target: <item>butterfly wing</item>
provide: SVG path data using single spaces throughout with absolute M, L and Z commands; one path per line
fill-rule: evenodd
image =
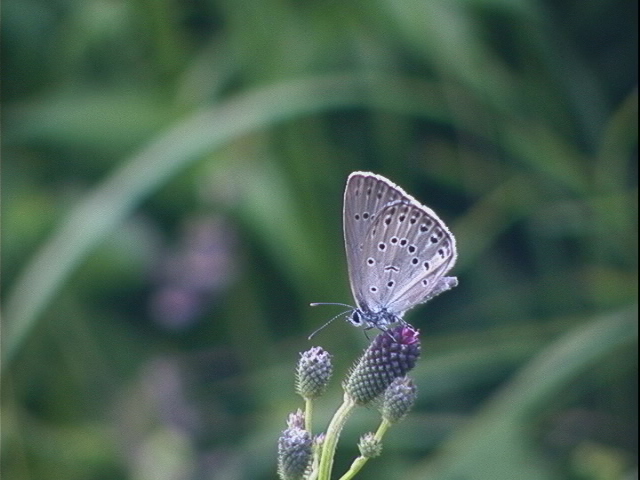
M 453 266 L 457 257 L 455 239 L 441 219 L 430 209 L 422 205 L 396 185 L 381 176 L 365 172 L 354 172 L 348 178 L 344 202 L 344 233 L 351 288 L 358 306 L 375 311 L 385 308 L 401 317 L 405 311 L 454 286 L 456 282 L 452 277 L 443 277 Z
M 367 172 L 353 172 L 348 178 L 344 195 L 343 226 L 346 253 L 351 290 L 358 307 L 367 307 L 378 303 L 381 297 L 369 289 L 372 280 L 375 276 L 375 271 L 365 268 L 370 251 L 367 234 L 377 214 L 387 206 L 402 200 L 405 195 L 401 189 L 383 177 Z
M 454 266 L 457 256 L 455 239 L 442 220 L 430 209 L 420 204 L 410 197 L 406 197 L 401 204 L 391 204 L 378 213 L 370 227 L 368 244 L 376 251 L 370 255 L 376 263 L 365 266 L 373 271 L 365 276 L 377 290 L 381 290 L 380 301 L 381 305 L 400 317 L 409 309 L 458 284 L 454 278 L 443 276 Z

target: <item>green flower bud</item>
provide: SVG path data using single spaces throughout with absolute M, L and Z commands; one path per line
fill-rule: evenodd
M 360 452 L 361 456 L 367 458 L 372 458 L 376 457 L 380 455 L 382 451 L 382 445 L 381 441 L 377 439 L 373 433 L 370 432 L 365 434 L 361 437 L 358 445 Z

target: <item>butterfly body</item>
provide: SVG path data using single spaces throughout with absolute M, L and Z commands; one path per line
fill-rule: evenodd
M 367 329 L 376 327 L 383 330 L 388 325 L 403 321 L 401 317 L 383 307 L 378 311 L 369 310 L 369 307 L 359 307 L 354 309 L 348 317 L 349 322 L 356 326 L 363 326 Z
M 416 305 L 427 301 L 439 294 L 456 286 L 457 278 L 444 276 L 454 266 L 457 256 L 455 238 L 441 219 L 429 208 L 421 204 L 399 187 L 384 177 L 368 172 L 354 172 L 348 177 L 344 198 L 343 224 L 350 283 L 356 306 L 347 319 L 354 325 L 385 330 L 388 325 L 401 322 L 405 312 Z

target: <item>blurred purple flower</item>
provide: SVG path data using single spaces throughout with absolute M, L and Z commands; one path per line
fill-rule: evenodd
M 235 249 L 236 239 L 234 230 L 220 217 L 201 217 L 187 221 L 179 246 L 171 253 L 162 259 L 159 268 L 158 286 L 151 296 L 149 303 L 150 314 L 156 322 L 167 328 L 174 329 L 184 329 L 193 324 L 212 301 L 233 282 L 237 276 L 237 261 Z

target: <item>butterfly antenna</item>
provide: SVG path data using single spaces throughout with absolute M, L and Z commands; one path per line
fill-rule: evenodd
M 325 305 L 338 305 L 342 306 L 349 307 L 349 310 L 346 310 L 336 315 L 329 320 L 324 324 L 309 335 L 308 340 L 309 340 L 333 321 L 337 318 L 353 310 L 353 307 L 349 305 L 338 303 L 311 303 L 310 306 Z

